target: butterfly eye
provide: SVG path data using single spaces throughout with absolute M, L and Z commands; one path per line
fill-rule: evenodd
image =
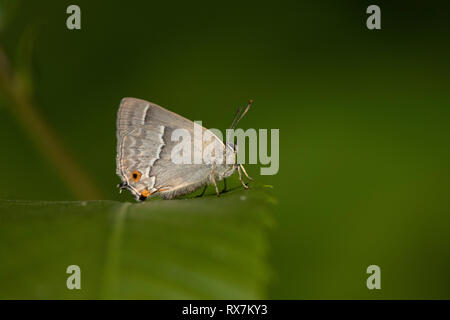
M 140 180 L 141 176 L 141 172 L 137 171 L 133 171 L 131 174 L 131 178 L 134 182 L 138 182 Z

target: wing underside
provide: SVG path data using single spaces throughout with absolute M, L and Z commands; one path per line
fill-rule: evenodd
M 209 177 L 211 173 L 211 165 L 205 164 L 176 164 L 172 162 L 171 157 L 172 151 L 176 143 L 171 141 L 173 130 L 182 128 L 189 131 L 194 138 L 194 126 L 193 122 L 159 106 L 143 100 L 131 98 L 123 98 L 119 108 L 117 122 L 117 173 L 122 180 L 122 185 L 129 189 L 138 198 L 145 198 L 153 194 L 160 193 L 162 197 L 169 198 L 188 193 L 209 182 Z M 218 139 L 213 143 L 220 143 L 220 148 L 225 148 L 224 144 Z M 192 151 L 196 144 L 192 138 Z M 203 133 L 209 131 L 202 127 Z

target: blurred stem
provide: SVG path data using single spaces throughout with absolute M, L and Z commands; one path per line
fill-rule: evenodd
M 100 199 L 101 195 L 87 174 L 82 169 L 80 165 L 69 155 L 62 142 L 41 116 L 32 102 L 31 91 L 26 80 L 21 77 L 18 73 L 14 73 L 10 66 L 8 59 L 3 49 L 0 46 L 0 92 L 5 96 L 7 101 L 6 106 L 10 107 L 12 113 L 36 145 L 49 160 L 62 178 L 68 187 L 78 199 Z

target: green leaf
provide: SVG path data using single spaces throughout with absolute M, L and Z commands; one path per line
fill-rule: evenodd
M 266 297 L 265 290 L 270 273 L 266 260 L 268 246 L 266 232 L 272 221 L 269 202 L 273 201 L 266 187 L 259 187 L 248 191 L 240 190 L 226 193 L 219 198 L 214 196 L 166 201 L 157 200 L 140 203 L 126 203 L 111 201 L 55 202 L 0 201 L 0 298 L 5 299 L 77 299 L 81 298 L 96 299 L 167 299 L 257 299 Z M 69 275 L 65 271 L 69 265 L 78 265 L 81 270 L 81 290 L 67 290 L 66 282 Z

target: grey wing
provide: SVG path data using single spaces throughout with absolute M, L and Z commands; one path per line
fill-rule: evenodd
M 165 128 L 161 125 L 150 127 L 145 124 L 145 116 L 151 104 L 145 101 L 131 98 L 124 98 L 121 103 L 119 108 L 117 122 L 117 148 L 116 171 L 123 182 L 133 193 L 138 198 L 144 190 L 153 190 L 155 182 L 154 177 L 150 176 L 150 169 L 157 159 L 164 145 L 162 138 Z
M 170 199 L 181 195 L 190 193 L 209 182 L 209 178 L 212 169 L 211 165 L 203 164 L 174 164 L 171 158 L 172 150 L 175 144 L 172 142 L 168 142 L 161 151 L 160 157 L 152 168 L 150 174 L 156 177 L 155 187 L 162 191 L 160 195 L 164 198 Z M 177 128 L 173 126 L 166 126 L 163 141 L 170 141 L 172 132 Z
M 118 139 L 117 152 L 117 173 L 137 198 L 144 198 L 159 191 L 164 198 L 172 198 L 176 196 L 192 192 L 202 185 L 208 183 L 211 172 L 211 165 L 203 164 L 176 164 L 172 162 L 171 157 L 172 150 L 175 145 L 171 140 L 173 130 L 180 128 L 186 129 L 193 135 L 194 126 L 193 122 L 150 102 L 133 98 L 124 98 L 120 104 L 117 123 L 117 135 Z M 139 180 L 134 179 L 133 173 L 140 173 Z

